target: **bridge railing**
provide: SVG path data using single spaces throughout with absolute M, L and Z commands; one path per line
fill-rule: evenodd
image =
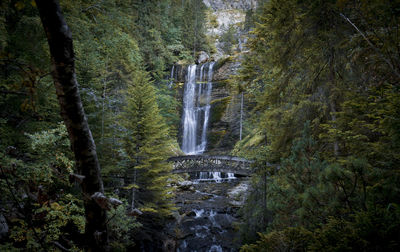
M 222 160 L 240 162 L 249 163 L 253 163 L 253 161 L 247 160 L 248 159 L 232 156 L 223 156 L 205 155 L 186 155 L 184 156 L 179 156 L 171 157 L 167 160 L 170 162 L 173 162 L 183 160 L 198 160 L 207 159 Z
M 174 173 L 192 172 L 199 171 L 213 171 L 228 172 L 243 175 L 249 175 L 251 172 L 251 165 L 253 162 L 246 159 L 232 156 L 219 156 L 197 155 L 189 155 L 183 156 L 172 157 L 167 160 L 174 163 Z

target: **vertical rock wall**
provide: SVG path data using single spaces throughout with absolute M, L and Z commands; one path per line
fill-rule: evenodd
M 233 78 L 236 74 L 240 64 L 240 56 L 232 56 L 227 58 L 221 59 L 215 63 L 214 71 L 210 105 L 211 105 L 209 122 L 207 132 L 207 147 L 205 153 L 212 154 L 229 154 L 235 143 L 239 138 L 240 108 L 240 99 L 233 85 Z M 176 97 L 179 102 L 183 103 L 183 97 L 185 77 L 187 72 L 187 66 L 176 66 L 173 68 L 177 71 L 174 75 L 174 87 L 176 91 Z M 180 144 L 183 139 L 178 139 Z M 180 132 L 179 136 L 183 135 Z
M 202 58 L 216 61 L 214 68 L 210 116 L 209 126 L 207 133 L 207 143 L 206 154 L 229 154 L 233 148 L 235 143 L 239 140 L 240 114 L 240 96 L 237 91 L 237 83 L 234 83 L 234 78 L 240 66 L 242 55 L 245 51 L 245 44 L 247 39 L 247 35 L 243 25 L 245 21 L 246 11 L 257 8 L 257 0 L 203 0 L 204 4 L 209 8 L 207 35 L 214 41 L 215 50 L 211 56 Z M 176 96 L 179 101 L 183 103 L 183 93 L 185 77 L 187 73 L 187 66 L 175 65 L 173 75 L 175 80 Z M 228 56 L 224 48 L 224 41 L 221 39 L 224 33 L 227 32 L 228 27 L 234 27 L 235 31 L 234 35 L 236 42 L 232 44 L 232 49 Z M 202 63 L 203 61 L 198 59 L 196 63 Z M 181 143 L 183 139 L 177 139 Z
M 208 7 L 215 11 L 221 10 L 234 9 L 246 10 L 255 8 L 257 4 L 257 0 L 203 0 L 203 3 Z

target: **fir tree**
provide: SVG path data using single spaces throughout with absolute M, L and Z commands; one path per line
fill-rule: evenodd
M 146 72 L 136 71 L 132 81 L 124 92 L 126 104 L 120 118 L 121 124 L 125 132 L 122 139 L 122 143 L 124 154 L 129 161 L 125 172 L 133 177 L 133 182 L 132 189 L 133 194 L 132 201 L 132 208 L 139 208 L 142 212 L 155 213 L 156 215 L 164 217 L 170 214 L 173 206 L 170 200 L 172 193 L 167 181 L 170 176 L 170 172 L 172 168 L 171 164 L 166 163 L 166 159 L 170 156 L 171 141 L 168 136 L 168 129 L 159 111 L 156 101 L 155 90 L 152 85 Z
M 302 227 L 295 232 L 305 234 L 301 228 L 314 232 L 314 241 L 310 240 L 309 249 L 320 250 L 377 250 L 388 247 L 397 248 L 399 243 L 394 239 L 398 234 L 394 227 L 398 227 L 399 172 L 399 126 L 398 49 L 399 35 L 396 31 L 399 27 L 399 2 L 373 0 L 362 3 L 358 1 L 317 1 L 271 0 L 262 5 L 249 45 L 250 51 L 245 58 L 240 77 L 248 97 L 257 101 L 252 120 L 256 121 L 248 136 L 235 147 L 247 157 L 255 157 L 260 170 L 268 168 L 261 161 L 280 163 L 280 170 L 269 177 L 267 209 L 262 211 L 257 197 L 250 198 L 247 207 L 255 212 L 247 222 L 250 231 L 267 231 L 260 239 L 256 250 L 271 248 L 271 244 L 296 243 L 291 227 Z M 301 129 L 305 121 L 310 121 L 309 132 L 301 137 Z M 267 227 L 258 225 L 267 213 L 270 219 Z M 254 183 L 254 192 L 262 191 L 265 183 Z M 263 155 L 254 155 L 257 149 L 268 149 Z M 287 250 L 279 245 L 272 250 Z M 310 244 L 321 239 L 328 242 Z M 379 228 L 380 221 L 386 224 Z

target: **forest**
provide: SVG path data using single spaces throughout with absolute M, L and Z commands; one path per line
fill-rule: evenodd
M 56 0 L 1 0 L 0 9 L 0 251 L 211 251 L 400 251 L 400 0 Z M 177 165 L 187 165 L 194 172 L 177 173 Z

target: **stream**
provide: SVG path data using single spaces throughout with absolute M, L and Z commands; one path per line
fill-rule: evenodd
M 246 179 L 237 177 L 232 173 L 215 172 L 190 172 L 186 180 L 177 185 L 177 191 L 175 195 L 175 204 L 179 209 L 175 214 L 175 220 L 168 225 L 167 229 L 169 234 L 176 242 L 175 247 L 178 252 L 194 251 L 199 252 L 206 251 L 210 252 L 237 251 L 235 225 L 238 221 L 238 209 L 243 204 L 249 184 Z M 210 115 L 213 73 L 215 62 L 209 62 L 198 65 L 194 64 L 187 67 L 183 96 L 182 133 L 182 142 L 181 149 L 187 155 L 200 155 L 207 151 L 207 132 Z M 171 80 L 174 76 L 174 67 L 171 71 Z
M 190 179 L 178 187 L 175 200 L 176 205 L 179 209 L 175 217 L 176 221 L 170 224 L 168 228 L 171 234 L 177 242 L 176 247 L 178 252 L 193 251 L 201 252 L 206 251 L 214 252 L 225 251 L 237 251 L 238 247 L 235 243 L 237 236 L 235 229 L 235 223 L 239 222 L 238 215 L 239 206 L 243 203 L 248 186 L 246 178 L 237 178 L 232 174 L 227 174 L 216 172 L 199 172 L 189 174 Z

